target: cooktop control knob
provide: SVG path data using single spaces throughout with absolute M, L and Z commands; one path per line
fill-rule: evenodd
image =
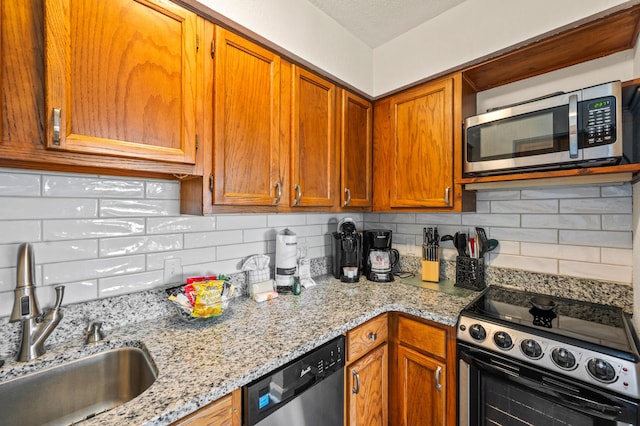
M 477 341 L 483 341 L 486 337 L 486 331 L 482 325 L 475 323 L 477 324 L 472 324 L 469 328 L 469 333 L 472 338 Z
M 587 363 L 587 370 L 591 376 L 600 381 L 606 383 L 610 383 L 616 380 L 616 374 L 614 369 L 612 365 L 608 362 L 599 358 L 591 358 Z
M 523 354 L 529 358 L 533 359 L 537 359 L 541 358 L 543 354 L 542 352 L 542 348 L 539 343 L 532 339 L 526 339 L 521 342 L 520 347 Z
M 575 368 L 577 366 L 575 357 L 572 353 L 564 348 L 556 348 L 551 352 L 551 357 L 554 363 L 559 367 L 566 370 L 570 370 Z
M 503 331 L 499 331 L 494 334 L 494 343 L 500 348 L 504 350 L 508 350 L 512 348 L 513 347 L 513 343 L 512 339 L 509 334 Z

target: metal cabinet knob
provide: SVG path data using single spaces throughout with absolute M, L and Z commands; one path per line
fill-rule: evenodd
M 442 386 L 440 382 L 440 379 L 442 371 L 442 367 L 438 366 L 436 370 L 435 376 L 435 380 L 436 390 L 440 391 L 442 390 Z
M 294 206 L 298 205 L 300 201 L 302 196 L 302 192 L 300 186 L 301 185 L 296 184 L 294 185 L 294 189 L 296 192 L 296 197 L 294 201 Z
M 369 339 L 373 341 L 375 341 L 377 338 L 377 334 L 373 332 L 370 332 L 368 335 Z
M 274 200 L 273 204 L 277 206 L 280 202 L 282 194 L 282 184 L 279 180 L 275 185 L 276 190 L 277 194 L 275 199 Z

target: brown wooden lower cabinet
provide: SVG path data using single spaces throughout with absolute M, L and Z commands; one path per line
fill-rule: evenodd
M 455 328 L 404 314 L 395 313 L 389 317 L 390 352 L 389 383 L 389 424 L 393 426 L 399 425 L 408 426 L 418 425 L 423 426 L 456 425 L 456 367 Z
M 388 384 L 387 380 L 388 358 L 388 347 L 386 342 L 346 368 L 347 379 L 346 400 L 347 412 L 347 419 L 346 424 L 350 426 L 386 426 L 388 422 Z
M 231 393 L 217 400 L 186 417 L 174 423 L 175 426 L 241 426 L 241 390 L 237 389 Z

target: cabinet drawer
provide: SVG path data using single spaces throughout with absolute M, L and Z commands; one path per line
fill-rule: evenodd
M 347 334 L 347 362 L 353 361 L 370 350 L 370 349 L 387 340 L 388 335 L 387 318 L 387 314 L 383 314 L 351 330 Z
M 444 359 L 446 358 L 446 330 L 400 316 L 398 320 L 398 338 L 401 343 L 409 345 L 435 356 Z

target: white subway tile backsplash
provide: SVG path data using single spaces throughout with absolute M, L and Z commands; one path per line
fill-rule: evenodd
M 204 247 L 206 248 L 189 249 L 185 249 L 177 251 L 164 252 L 148 254 L 146 255 L 147 261 L 146 265 L 148 270 L 164 269 L 164 261 L 167 259 L 180 259 L 182 266 L 203 263 L 208 263 L 216 260 L 215 253 L 216 247 Z
M 93 199 L 55 198 L 42 198 L 0 197 L 0 219 L 5 220 L 18 219 L 22 220 L 29 219 L 50 219 L 73 218 L 90 218 L 97 217 L 98 211 L 98 201 Z
M 110 297 L 125 294 L 153 289 L 164 285 L 164 280 L 163 271 L 153 271 L 123 276 L 112 277 L 99 279 L 98 284 L 98 290 L 100 298 Z
M 34 196 L 36 197 L 41 195 L 41 175 L 6 173 L 0 173 L 0 197 L 9 196 L 23 196 L 30 197 Z
M 601 197 L 632 197 L 632 186 L 629 182 L 618 185 L 609 185 L 600 187 L 601 191 Z
M 267 226 L 279 229 L 290 228 L 294 226 L 302 226 L 306 224 L 306 218 L 304 214 L 281 214 L 277 215 L 267 215 Z
M 34 253 L 36 262 L 40 264 L 49 263 L 70 261 L 88 259 L 94 259 L 98 257 L 98 241 L 94 239 L 78 240 L 58 241 L 35 243 L 33 245 Z
M 632 275 L 632 268 L 625 266 L 616 266 L 597 263 L 591 263 L 559 260 L 559 274 L 589 279 L 627 283 L 631 283 Z
M 520 227 L 520 215 L 516 214 L 478 214 L 468 213 L 462 215 L 462 225 L 469 226 L 478 226 L 485 227 L 489 226 L 516 227 Z
M 573 186 L 571 187 L 549 187 L 545 188 L 523 189 L 521 192 L 521 199 L 559 199 L 582 198 L 592 198 L 600 196 L 600 188 L 596 186 Z
M 153 252 L 158 252 L 174 250 L 179 250 L 183 248 L 183 234 L 168 234 L 166 235 L 160 235 L 142 236 L 102 239 L 100 242 L 100 257 L 121 256 Z
M 239 214 L 237 215 L 223 215 L 217 216 L 217 229 L 222 230 L 246 229 L 251 228 L 263 228 L 267 227 L 267 215 L 243 214 Z
M 542 200 L 524 200 L 502 201 L 492 201 L 490 207 L 492 213 L 536 213 L 549 214 L 558 213 L 558 200 L 554 199 L 544 199 Z
M 239 230 L 232 230 L 228 231 L 220 231 L 184 234 L 184 239 L 185 249 L 199 248 L 204 247 L 213 247 L 223 245 L 242 243 L 243 231 Z
M 523 227 L 536 228 L 572 229 L 601 230 L 601 215 L 559 214 L 523 214 L 521 217 Z
M 164 285 L 164 264 L 166 259 L 180 259 L 183 276 L 238 272 L 247 256 L 260 253 L 269 255 L 274 266 L 276 232 L 288 227 L 298 235 L 299 248 L 312 258 L 331 255 L 331 232 L 335 231 L 339 220 L 350 216 L 360 229 L 391 229 L 394 233 L 394 245 L 411 254 L 419 252 L 423 226 L 438 226 L 441 235 L 472 231 L 475 226 L 483 226 L 491 238 L 499 239 L 500 245 L 487 258 L 491 266 L 627 282 L 633 264 L 632 247 L 632 185 L 619 185 L 477 191 L 476 211 L 472 213 L 299 213 L 273 214 L 228 214 L 203 217 L 179 215 L 180 182 L 170 180 L 104 177 L 78 174 L 0 170 L 0 296 L 7 295 L 8 302 L 0 297 L 0 316 L 8 315 L 15 285 L 17 246 L 24 241 L 34 242 L 36 250 L 36 282 L 41 288 L 43 306 L 53 303 L 54 285 L 67 284 L 66 304 L 143 290 Z M 454 260 L 457 253 L 450 242 L 442 242 L 443 259 Z
M 249 256 L 257 254 L 268 254 L 268 244 L 265 242 L 253 242 L 255 243 L 238 244 L 215 247 L 216 253 L 216 260 L 221 261 L 235 259 L 243 259 Z
M 217 230 L 217 218 L 212 216 L 203 217 L 193 216 L 176 216 L 178 217 L 155 218 L 151 217 L 146 219 L 147 227 L 147 233 L 150 234 L 174 233 L 183 232 L 207 232 Z
M 601 248 L 601 262 L 605 264 L 617 265 L 624 266 L 633 266 L 633 250 L 631 249 Z
M 144 271 L 145 267 L 145 259 L 143 255 L 132 256 L 96 259 L 68 262 L 47 264 L 43 265 L 43 281 L 45 285 L 63 284 L 72 281 L 80 281 L 119 275 L 123 275 L 137 273 Z
M 451 214 L 443 213 L 435 214 L 415 213 L 415 223 L 427 226 L 430 225 L 462 225 L 461 214 Z
M 490 231 L 490 237 L 502 241 L 502 240 L 513 241 L 546 243 L 558 243 L 558 231 L 554 229 L 521 228 L 508 228 L 492 227 Z
M 0 244 L 4 244 L 37 241 L 42 239 L 41 221 L 36 220 L 23 221 L 17 220 L 4 220 L 0 219 Z
M 144 185 L 143 181 L 108 179 L 96 177 L 63 176 L 59 175 L 47 176 L 43 176 L 43 196 L 48 197 L 87 197 L 98 198 L 102 197 L 139 198 L 144 197 Z
M 531 257 L 551 258 L 567 260 L 573 260 L 589 262 L 600 262 L 600 249 L 596 247 L 592 247 L 565 245 L 549 244 L 527 243 L 522 242 L 521 245 L 521 255 Z
M 632 214 L 632 206 L 631 199 L 627 197 L 623 198 L 617 198 L 614 197 L 610 198 L 571 199 L 566 199 L 560 200 L 560 213 L 583 214 Z
M 63 301 L 63 306 L 70 304 L 84 302 L 97 299 L 98 297 L 98 285 L 97 280 L 86 280 L 84 281 L 62 283 L 65 287 Z M 39 287 L 37 295 L 41 308 L 53 306 L 56 298 L 55 287 L 60 284 L 55 285 Z
M 499 254 L 497 255 L 491 255 L 490 265 L 496 267 L 500 267 L 517 269 L 534 272 L 550 274 L 558 274 L 558 260 L 554 259 L 519 256 L 508 255 L 504 254 Z
M 145 192 L 146 198 L 153 199 L 163 199 L 180 200 L 180 183 L 171 181 L 166 182 L 164 181 L 148 181 L 146 184 L 146 190 Z
M 149 199 L 134 200 L 116 199 L 100 199 L 100 217 L 124 217 L 159 216 L 175 216 L 180 214 L 180 205 L 179 200 L 165 200 L 161 199 L 157 200 Z
M 103 238 L 130 235 L 139 235 L 144 233 L 145 224 L 144 219 L 137 218 L 121 219 L 104 219 L 82 220 L 47 220 L 43 221 L 43 240 L 47 241 L 56 240 L 76 239 L 87 238 Z
M 602 215 L 602 230 L 619 231 L 632 231 L 632 215 L 617 215 Z
M 13 291 L 9 292 L 0 292 L 0 317 L 6 317 L 10 316 L 13 308 L 14 296 L 14 292 Z M 13 350 L 13 342 L 3 341 L 5 342 L 0 342 L 0 353 L 4 354 L 8 353 Z
M 597 247 L 622 248 L 632 248 L 632 236 L 630 232 L 604 231 L 589 231 L 585 230 L 579 231 L 571 231 L 559 230 L 559 244 L 582 245 Z

